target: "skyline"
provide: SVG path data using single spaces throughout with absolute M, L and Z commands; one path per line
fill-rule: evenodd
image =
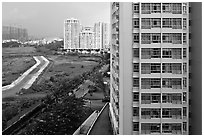
M 33 36 L 38 38 L 47 37 L 63 37 L 63 25 L 65 20 L 71 18 L 75 18 L 79 20 L 81 25 L 86 27 L 89 26 L 94 26 L 94 23 L 101 22 L 110 23 L 109 14 L 110 11 L 109 6 L 109 2 L 3 2 L 2 5 L 2 26 L 15 26 L 25 28 L 29 31 L 28 32 L 29 36 Z M 70 11 L 65 9 L 70 9 L 71 13 Z

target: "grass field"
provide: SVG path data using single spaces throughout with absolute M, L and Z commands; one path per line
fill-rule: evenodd
M 4 57 L 4 55 L 19 54 L 26 54 L 35 53 L 35 48 L 31 47 L 17 47 L 13 48 L 2 48 L 2 53 Z
M 36 51 L 35 50 L 35 49 L 31 47 L 21 47 L 19 48 L 2 48 L 2 86 L 3 86 L 7 85 L 11 83 L 15 80 L 24 72 L 28 69 L 35 64 L 35 61 L 32 56 L 29 56 Z
M 65 75 L 69 78 L 73 78 L 84 73 L 85 72 L 89 71 L 98 64 L 97 62 L 93 61 L 87 61 L 86 58 L 80 58 L 77 56 L 63 56 L 59 55 L 57 56 L 49 56 L 48 59 L 53 61 L 53 65 L 49 70 L 43 77 L 43 78 L 47 80 L 50 79 L 51 76 L 60 77 L 64 77 Z

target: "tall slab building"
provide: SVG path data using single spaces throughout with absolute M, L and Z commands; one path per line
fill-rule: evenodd
M 64 25 L 64 49 L 79 49 L 79 40 L 80 30 L 81 32 L 80 27 L 81 29 L 80 25 L 79 20 L 73 18 L 65 20 Z
M 194 107 L 195 112 L 191 112 L 190 101 L 190 92 L 194 92 L 194 101 L 196 102 L 196 92 L 200 95 L 201 93 L 201 82 L 198 81 L 198 87 L 194 86 L 197 91 L 193 91 L 190 89 L 192 85 L 190 85 L 189 75 L 191 68 L 189 63 L 191 50 L 194 46 L 199 49 L 201 44 L 198 41 L 198 45 L 192 45 L 190 29 L 191 21 L 193 25 L 193 20 L 190 20 L 190 4 L 186 2 L 166 3 L 150 3 L 144 2 L 130 3 L 122 2 L 124 3 L 113 2 L 111 5 L 111 59 L 110 98 L 110 113 L 111 121 L 115 134 L 127 135 L 160 134 L 168 135 L 169 134 L 189 134 L 191 125 L 196 125 L 196 123 L 193 124 L 193 118 L 190 122 L 190 112 L 196 115 L 196 110 L 200 109 L 200 104 L 197 109 Z M 199 75 L 201 65 L 199 66 L 197 61 L 198 69 L 197 76 Z M 202 120 L 199 110 L 199 118 L 195 118 L 199 124 L 199 119 Z M 198 38 L 194 37 L 195 40 L 201 40 L 200 35 Z M 198 98 L 197 102 L 201 102 L 201 98 Z M 194 54 L 192 55 L 199 57 L 199 55 Z M 192 75 L 197 73 L 191 72 Z M 194 13 L 196 16 L 196 9 Z M 200 103 L 193 103 L 195 105 Z
M 94 35 L 93 28 L 91 27 L 84 27 L 80 33 L 80 49 L 85 50 L 90 49 L 94 49 Z
M 94 38 L 95 42 L 95 49 L 99 49 L 101 50 L 107 48 L 108 48 L 109 44 L 109 35 L 108 35 L 109 33 L 108 28 L 108 24 L 106 23 L 99 22 L 94 24 L 95 40 Z

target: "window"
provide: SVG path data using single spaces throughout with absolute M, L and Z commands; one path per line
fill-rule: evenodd
M 182 49 L 180 48 L 173 48 L 172 51 L 172 58 L 175 59 L 181 59 L 182 57 Z
M 183 102 L 187 102 L 187 93 L 185 92 L 183 92 Z
M 133 66 L 133 72 L 139 72 L 139 63 L 134 63 Z
M 142 9 L 142 14 L 150 14 L 151 13 L 150 8 L 151 4 L 149 3 L 142 3 L 141 8 L 142 8 L 141 11 Z
M 139 13 L 139 3 L 134 3 L 133 6 L 133 12 L 135 13 Z
M 175 93 L 171 94 L 172 96 L 172 104 L 181 104 L 182 100 L 182 95 L 179 93 Z
M 172 43 L 175 44 L 182 44 L 182 36 L 181 38 L 182 34 L 180 33 L 173 33 L 172 36 L 173 34 L 173 39 Z
M 150 59 L 151 57 L 151 49 L 149 48 L 142 48 L 141 51 L 141 58 L 144 59 Z
M 150 74 L 151 72 L 151 67 L 150 63 L 142 63 L 141 66 L 141 74 Z
M 161 88 L 161 79 L 159 78 L 151 78 L 151 88 Z
M 159 33 L 153 33 L 152 36 L 152 43 L 161 43 L 161 34 Z
M 168 48 L 163 48 L 162 55 L 163 53 L 162 58 L 172 58 L 172 49 Z
M 182 14 L 182 4 L 180 3 L 173 3 L 172 6 L 172 13 L 175 14 Z
M 139 18 L 134 18 L 133 21 L 133 27 L 135 28 L 139 28 Z
M 186 73 L 187 73 L 187 63 L 183 63 L 183 72 Z
M 177 134 L 178 131 L 178 134 L 181 134 L 181 123 L 172 123 L 172 132 L 173 134 Z
M 184 132 L 187 131 L 187 122 L 183 122 L 183 130 Z
M 159 3 L 152 3 L 152 13 L 161 13 L 161 4 Z
M 162 9 L 163 13 L 170 13 L 171 11 L 171 3 L 163 3 L 162 5 Z
M 171 118 L 171 109 L 169 108 L 163 108 L 162 111 L 162 118 Z
M 185 107 L 183 107 L 183 117 L 187 117 L 187 108 Z
M 151 82 L 150 84 L 151 80 L 150 78 L 142 78 L 141 81 L 141 89 L 151 89 Z
M 150 29 L 151 27 L 151 19 L 149 18 L 142 18 L 141 21 L 141 28 L 144 29 Z
M 186 33 L 183 33 L 183 44 L 186 44 L 187 42 L 187 38 Z
M 151 103 L 161 103 L 161 95 L 159 94 L 154 93 L 152 94 L 151 95 Z
M 182 97 L 180 93 L 171 93 L 173 94 L 167 93 L 163 93 L 162 98 L 162 103 L 168 103 L 177 104 L 181 104 L 182 101 L 181 98 Z
M 151 23 L 152 21 L 152 28 L 161 28 L 161 19 L 159 18 L 152 18 Z
M 151 134 L 151 130 L 153 125 L 153 123 L 141 123 L 141 134 Z M 159 125 L 159 124 L 158 123 L 158 125 Z M 160 130 L 159 129 L 159 131 L 160 131 Z
M 134 33 L 133 36 L 133 42 L 135 43 L 139 43 L 139 33 Z
M 133 107 L 133 116 L 139 116 L 139 107 Z
M 170 64 L 172 65 L 172 74 L 182 74 L 182 64 L 180 63 L 174 63 Z
M 185 76 L 183 79 L 183 87 L 184 89 L 187 88 L 187 78 Z
M 185 54 L 187 54 L 186 49 L 187 48 L 183 48 L 183 58 L 186 58 L 187 55 Z
M 163 123 L 162 126 L 162 133 L 172 133 L 172 131 L 171 124 L 169 123 Z
M 151 63 L 151 73 L 160 73 L 161 71 L 161 64 L 159 63 Z
M 141 104 L 151 104 L 151 97 L 150 99 L 151 95 L 150 93 L 142 93 L 141 96 Z
M 144 89 L 156 88 L 160 88 L 161 86 L 161 79 L 159 78 L 142 78 L 141 81 L 141 88 Z
M 172 28 L 175 29 L 181 29 L 182 27 L 182 19 L 180 18 L 172 18 Z
M 163 93 L 162 98 L 162 103 L 172 103 L 172 95 L 167 93 Z
M 170 63 L 162 63 L 162 73 L 172 73 L 172 64 Z
M 139 58 L 139 48 L 134 48 L 133 51 L 133 57 Z
M 181 78 L 172 78 L 172 88 L 175 89 L 181 89 L 182 87 L 182 85 Z
M 138 102 L 139 102 L 139 93 L 138 92 L 134 92 L 133 95 L 133 101 Z
M 141 57 L 142 59 L 146 59 L 157 58 L 161 58 L 161 49 L 159 48 L 142 48 L 141 52 L 142 50 Z
M 172 34 L 168 33 L 163 33 L 162 36 L 162 42 L 165 43 L 172 43 Z
M 141 108 L 141 118 L 144 119 L 151 119 L 151 110 L 148 108 Z
M 181 119 L 181 112 L 182 112 L 181 108 L 171 108 L 171 117 L 174 119 Z
M 139 78 L 133 78 L 133 87 L 139 87 Z
M 151 58 L 161 58 L 161 49 L 159 48 L 152 48 L 151 51 Z
M 183 29 L 186 29 L 187 25 L 187 21 L 186 18 L 183 18 Z
M 183 14 L 186 14 L 187 12 L 187 3 L 183 3 Z
M 133 122 L 133 131 L 139 131 L 139 122 Z
M 142 39 L 141 37 L 141 43 L 144 44 L 151 44 L 151 34 L 149 33 L 142 33 L 141 35 Z
M 181 89 L 181 79 L 179 78 L 163 78 L 162 81 L 162 87 L 165 88 Z
M 161 113 L 159 112 L 162 110 L 155 108 L 142 108 L 141 113 L 141 118 L 144 119 L 159 118 L 161 117 Z
M 170 18 L 163 18 L 162 21 L 162 27 L 165 28 L 172 28 L 172 23 Z

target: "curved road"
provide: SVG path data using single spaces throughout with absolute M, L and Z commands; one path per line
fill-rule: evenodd
M 2 98 L 16 96 L 16 93 L 20 91 L 22 88 L 26 87 L 28 83 L 32 78 L 36 76 L 37 72 L 38 74 L 40 70 L 41 71 L 43 66 L 45 66 L 46 62 L 43 58 L 42 56 L 36 56 L 36 57 L 40 62 L 40 64 L 26 76 L 17 84 L 13 87 L 9 89 L 2 91 Z

